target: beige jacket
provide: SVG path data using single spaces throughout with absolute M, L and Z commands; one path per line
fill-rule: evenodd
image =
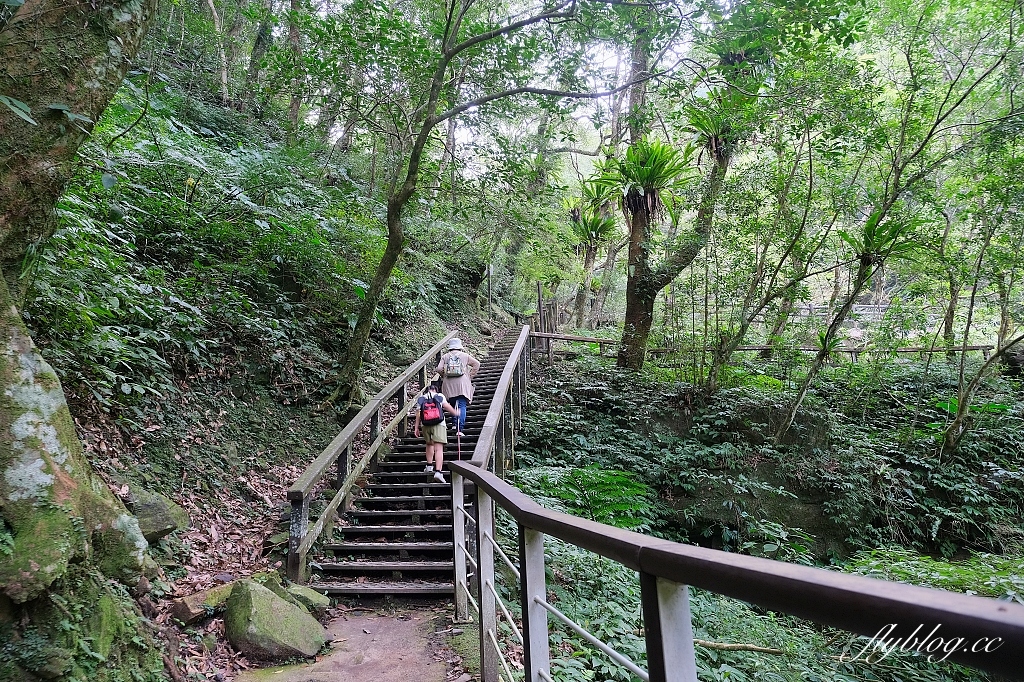
M 472 401 L 474 389 L 472 382 L 479 370 L 480 362 L 464 351 L 456 350 L 443 355 L 435 370 L 443 379 L 441 392 L 450 400 L 460 396 L 466 397 L 468 401 Z M 448 358 L 454 354 L 458 354 L 468 370 L 460 377 L 448 378 L 444 376 L 444 371 Z

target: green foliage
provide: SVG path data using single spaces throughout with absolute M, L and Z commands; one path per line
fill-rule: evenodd
M 925 585 L 962 593 L 982 595 L 1024 604 L 1024 558 L 1018 555 L 1000 556 L 985 553 L 973 554 L 967 560 L 953 561 L 942 561 L 919 555 L 903 548 L 890 547 L 858 552 L 844 567 L 844 571 L 882 579 L 918 585 Z
M 172 83 L 143 93 L 136 87 L 124 90 L 98 125 L 96 139 L 83 151 L 97 163 L 86 167 L 59 204 L 60 231 L 28 259 L 23 276 L 28 284 L 24 315 L 44 353 L 74 392 L 120 414 L 127 425 L 151 418 L 155 404 L 174 391 L 183 377 L 243 364 L 251 373 L 273 376 L 282 401 L 308 400 L 317 393 L 330 393 L 330 376 L 346 349 L 345 340 L 379 246 L 378 206 L 360 197 L 354 184 L 336 181 L 345 177 L 344 167 L 330 167 L 323 182 L 324 169 L 304 151 L 283 147 L 255 132 L 242 118 L 182 97 Z M 429 292 L 403 274 L 382 302 L 378 324 L 385 332 L 411 318 Z M 102 146 L 105 139 L 134 121 L 134 99 L 148 95 L 152 120 L 118 140 L 132 151 L 115 156 Z
M 978 402 L 1009 406 L 975 414 L 974 435 L 954 457 L 935 458 L 938 431 L 927 426 L 951 418 L 934 405 L 956 379 L 934 370 L 923 375 L 921 366 L 903 367 L 886 363 L 834 369 L 816 384 L 809 408 L 800 412 L 788 441 L 774 445 L 772 436 L 785 415 L 787 395 L 765 379 L 750 380 L 740 375 L 746 386 L 724 388 L 709 397 L 681 384 L 660 384 L 604 368 L 594 370 L 589 361 L 538 386 L 534 406 L 525 423 L 518 458 L 523 466 L 595 467 L 630 472 L 673 502 L 677 520 L 657 519 L 652 531 L 736 550 L 766 553 L 763 545 L 775 545 L 793 561 L 893 543 L 950 556 L 962 547 L 1002 551 L 1019 545 L 1024 538 L 1017 530 L 1024 514 L 1024 465 L 1019 458 L 1024 415 L 1013 398 L 994 384 Z M 787 501 L 795 495 L 821 506 L 812 526 L 788 520 Z M 646 400 L 622 410 L 623 395 L 648 395 Z
M 655 492 L 639 481 L 634 474 L 595 468 L 535 467 L 528 469 L 520 469 L 514 472 L 513 482 L 528 494 L 556 503 L 563 511 L 598 522 L 642 532 L 650 529 L 655 517 Z
M 669 196 L 680 190 L 683 182 L 692 176 L 690 160 L 694 151 L 689 146 L 681 151 L 660 140 L 644 138 L 627 148 L 624 159 L 611 158 L 600 168 L 600 172 L 591 182 L 604 191 L 612 190 L 622 195 L 625 210 L 631 214 L 641 211 L 653 215 L 669 202 Z

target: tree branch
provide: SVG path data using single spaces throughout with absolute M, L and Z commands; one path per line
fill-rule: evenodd
M 641 78 L 635 79 L 613 89 L 599 92 L 584 92 L 559 90 L 529 86 L 513 88 L 479 97 L 452 108 L 436 117 L 433 122 L 438 123 L 475 107 L 481 106 L 490 102 L 521 94 L 530 94 L 569 99 L 597 99 L 613 95 L 628 89 L 637 83 L 657 78 L 672 71 L 669 69 L 664 71 L 647 75 Z

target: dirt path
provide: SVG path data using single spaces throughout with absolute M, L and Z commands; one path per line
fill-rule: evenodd
M 428 610 L 407 610 L 391 615 L 372 613 L 348 614 L 328 623 L 328 639 L 333 641 L 332 651 L 311 664 L 272 667 L 241 672 L 236 682 L 410 682 L 445 682 L 447 666 L 443 660 L 436 660 L 430 641 L 438 613 Z

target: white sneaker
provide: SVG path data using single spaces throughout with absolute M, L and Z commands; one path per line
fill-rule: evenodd
M 441 473 L 442 472 L 435 472 L 433 476 L 433 480 L 439 483 L 446 483 L 446 481 Z
M 424 469 L 425 474 L 426 473 L 430 473 L 434 472 L 434 467 L 431 465 L 427 465 Z

